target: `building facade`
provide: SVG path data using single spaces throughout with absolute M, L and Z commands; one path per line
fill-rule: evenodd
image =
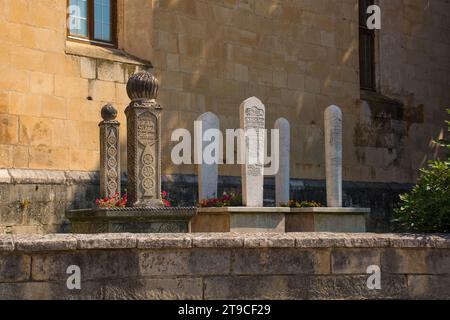
M 444 134 L 445 108 L 450 105 L 450 3 L 444 0 L 376 0 L 381 10 L 381 29 L 373 32 L 366 29 L 364 10 L 372 2 L 353 0 L 137 0 L 130 1 L 0 0 L 0 233 L 45 233 L 66 231 L 65 209 L 93 206 L 98 191 L 100 108 L 110 102 L 118 109 L 123 153 L 126 145 L 124 110 L 129 101 L 126 92 L 126 80 L 138 70 L 150 69 L 162 84 L 158 100 L 163 108 L 163 188 L 169 191 L 175 203 L 192 204 L 196 201 L 196 168 L 192 165 L 175 166 L 171 160 L 171 133 L 178 128 L 194 129 L 194 119 L 210 110 L 219 116 L 223 130 L 239 127 L 238 107 L 247 97 L 256 96 L 266 104 L 268 129 L 280 116 L 289 119 L 292 128 L 291 197 L 324 202 L 324 169 L 323 111 L 331 104 L 341 106 L 344 116 L 344 189 L 346 205 L 371 206 L 373 213 L 369 220 L 369 230 L 386 232 L 398 194 L 407 190 L 418 178 L 418 169 L 438 154 L 432 140 Z M 239 188 L 239 166 L 223 165 L 220 169 L 221 189 Z M 267 203 L 273 201 L 272 180 L 267 178 Z M 122 170 L 126 170 L 126 156 L 122 155 Z

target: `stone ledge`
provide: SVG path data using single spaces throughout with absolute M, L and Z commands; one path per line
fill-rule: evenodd
M 226 207 L 218 208 L 212 207 L 210 208 L 200 208 L 197 210 L 201 213 L 217 214 L 232 213 L 246 213 L 250 214 L 255 213 L 259 214 L 264 213 L 288 213 L 290 212 L 290 208 L 282 207 Z
M 211 234 L 113 234 L 91 235 L 65 235 L 61 234 L 41 236 L 0 235 L 0 252 L 38 252 L 119 249 L 176 249 L 207 248 L 300 248 L 304 249 L 323 248 L 435 248 L 450 249 L 450 234 L 436 235 L 406 234 L 352 234 L 310 233 L 268 234 L 252 234 L 215 233 Z
M 293 208 L 288 211 L 288 212 L 293 213 L 323 213 L 328 214 L 326 213 L 335 214 L 369 214 L 371 210 L 369 209 L 371 208 L 356 208 L 338 207 L 340 208 L 334 207 L 312 207 L 310 208 Z
M 99 176 L 98 172 L 65 171 L 59 170 L 46 170 L 24 169 L 0 169 L 0 184 L 37 184 L 54 185 L 77 184 L 86 184 L 99 183 Z
M 84 57 L 106 60 L 114 62 L 117 62 L 140 66 L 147 68 L 152 68 L 151 62 L 135 57 L 129 54 L 124 51 L 112 48 L 109 48 L 92 45 L 85 43 L 81 43 L 69 40 L 66 40 L 66 48 L 65 50 L 66 54 Z
M 77 249 L 77 239 L 73 237 L 68 235 L 59 234 L 39 236 L 29 235 L 11 235 L 14 246 L 14 251 L 25 252 L 40 252 L 63 251 L 72 251 Z
M 7 169 L 0 169 L 0 183 L 3 184 L 7 184 L 11 183 L 11 176 L 8 171 Z
M 64 171 L 39 170 L 31 170 L 13 169 L 8 170 L 10 175 L 12 184 L 58 184 L 66 182 L 66 176 Z

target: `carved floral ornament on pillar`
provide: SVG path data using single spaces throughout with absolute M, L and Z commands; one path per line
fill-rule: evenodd
M 120 154 L 119 131 L 120 124 L 116 119 L 117 115 L 117 111 L 112 105 L 108 104 L 102 108 L 101 113 L 103 120 L 99 125 L 100 129 L 101 161 L 101 173 L 100 185 L 101 191 L 100 193 L 102 198 L 108 198 L 112 197 L 118 193 L 120 194 Z
M 161 196 L 161 106 L 156 102 L 159 86 L 158 80 L 149 72 L 143 71 L 132 76 L 129 80 L 127 86 L 127 91 L 128 95 L 132 101 L 125 111 L 127 119 L 127 132 L 128 182 L 128 206 L 133 207 L 159 207 L 163 206 Z

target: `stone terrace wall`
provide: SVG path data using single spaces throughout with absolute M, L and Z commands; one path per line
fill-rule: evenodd
M 31 236 L 0 236 L 0 299 L 272 299 L 435 299 L 450 299 L 450 235 L 423 236 L 419 235 L 329 234 L 304 234 L 285 235 L 245 234 L 151 235 L 131 235 L 127 234 L 88 236 L 51 235 L 43 237 Z M 67 277 L 66 270 L 71 264 L 81 267 L 82 291 L 69 291 L 66 286 Z M 382 271 L 382 290 L 369 290 L 366 285 L 368 277 L 366 270 L 369 265 L 379 265 Z

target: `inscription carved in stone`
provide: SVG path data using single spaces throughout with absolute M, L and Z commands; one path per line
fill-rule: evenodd
M 161 141 L 160 137 L 161 131 L 160 125 L 161 119 L 161 109 L 155 100 L 157 91 L 157 81 L 149 74 L 140 73 L 130 78 L 127 89 L 130 97 L 132 101 L 125 111 L 127 117 L 128 129 L 128 171 L 129 175 L 128 180 L 129 201 L 128 205 L 132 207 L 153 207 L 162 206 L 161 195 Z M 141 88 L 146 88 L 142 93 Z
M 245 118 L 246 124 L 246 128 L 259 128 L 264 129 L 265 123 L 265 113 L 264 109 L 258 107 L 258 106 L 254 106 L 247 109 L 246 108 L 245 114 L 246 120 Z
M 141 115 L 138 119 L 137 126 L 137 137 L 139 142 L 144 145 L 150 145 L 154 143 L 156 143 L 157 138 L 156 137 L 156 119 L 152 116 L 150 112 L 146 112 Z
M 137 126 L 137 139 L 142 149 L 142 154 L 140 168 L 141 166 L 140 176 L 141 174 L 141 190 L 145 197 L 150 197 L 155 196 L 155 185 L 156 185 L 154 153 L 156 153 L 155 146 L 158 142 L 156 129 L 157 125 L 157 117 L 150 112 L 145 112 L 138 117 Z
M 246 145 L 245 156 L 246 160 L 242 168 L 243 194 L 243 201 L 245 206 L 258 207 L 263 207 L 263 193 L 264 171 L 265 133 L 265 107 L 259 99 L 255 97 L 247 99 L 243 102 L 240 108 L 241 127 L 245 133 L 245 147 Z
M 247 132 L 246 141 L 246 146 L 248 151 L 247 174 L 248 175 L 257 177 L 263 174 L 264 148 L 264 139 L 265 119 L 265 111 L 261 108 L 254 106 L 246 110 L 245 124 L 246 134 Z

